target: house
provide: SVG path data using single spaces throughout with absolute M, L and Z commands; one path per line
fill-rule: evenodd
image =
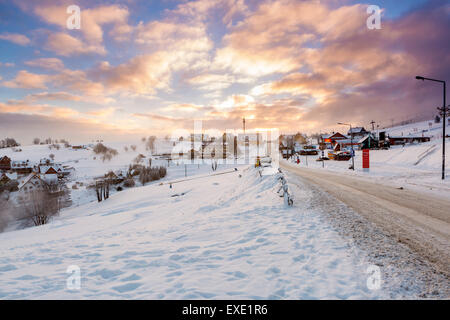
M 9 157 L 5 156 L 1 158 L 0 159 L 0 170 L 4 171 L 8 171 L 11 170 L 11 159 Z
M 284 158 L 287 159 L 291 157 L 293 155 L 294 151 L 294 136 L 292 135 L 280 135 L 279 140 L 279 150 Z
M 17 173 L 13 172 L 7 173 L 9 172 L 4 172 L 0 174 L 0 185 L 3 184 L 8 183 L 8 182 L 13 180 L 17 180 Z
M 430 137 L 410 136 L 388 136 L 388 138 L 390 145 L 402 145 L 408 143 L 415 143 L 413 142 L 421 143 L 428 142 L 432 139 Z
M 18 191 L 23 194 L 27 194 L 34 191 L 40 191 L 44 190 L 48 188 L 48 184 L 42 179 L 38 173 L 31 173 L 27 176 L 19 181 Z
M 330 134 L 322 135 L 321 136 L 321 142 L 326 144 L 330 144 L 333 145 L 336 141 L 348 139 L 346 136 L 338 132 Z
M 49 184 L 53 184 L 58 182 L 58 173 L 51 165 L 49 168 L 42 172 L 41 170 L 42 175 L 41 176 L 44 180 L 45 182 Z M 41 166 L 40 169 L 42 168 Z
M 353 139 L 357 138 L 361 138 L 367 135 L 369 132 L 364 129 L 364 127 L 354 127 L 356 128 L 351 128 L 351 130 L 349 130 L 347 135 L 352 137 Z
M 105 180 L 112 184 L 117 184 L 123 182 L 124 180 L 123 174 L 121 172 L 118 174 L 117 174 L 112 171 L 111 171 L 104 175 L 105 179 Z
M 2 173 L 0 176 L 0 186 L 6 184 L 10 181 L 11 181 L 11 179 L 6 173 Z
M 379 144 L 378 140 L 371 134 L 369 134 L 359 140 L 358 143 L 359 146 L 361 150 L 366 149 L 370 149 L 377 148 Z
M 335 152 L 338 151 L 343 151 L 344 149 L 349 150 L 353 147 L 354 148 L 359 145 L 357 140 L 348 139 L 348 138 L 346 139 L 342 139 L 335 141 L 335 144 L 333 145 L 333 149 Z
M 320 135 L 320 149 L 322 150 L 329 149 L 333 149 L 333 145 L 334 146 L 340 141 L 346 140 L 349 138 L 344 135 L 338 132 L 334 133 L 330 134 Z
M 17 172 L 19 174 L 30 174 L 33 170 L 33 168 L 29 161 L 29 160 L 25 161 L 12 161 L 11 164 L 11 169 L 13 172 Z
M 43 158 L 41 160 L 40 158 L 39 166 L 44 165 L 44 166 L 48 166 L 53 164 L 53 161 L 51 159 Z

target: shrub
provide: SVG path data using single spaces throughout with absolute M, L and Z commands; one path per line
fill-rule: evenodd
M 140 174 L 139 178 L 140 182 L 144 185 L 148 182 L 158 180 L 166 176 L 166 168 L 161 166 L 159 167 L 152 167 L 154 168 L 149 167 L 143 168 Z
M 94 147 L 93 150 L 95 154 L 99 154 L 103 156 L 101 157 L 102 161 L 109 160 L 113 159 L 111 158 L 115 156 L 119 154 L 118 153 L 117 150 L 110 148 L 107 147 L 101 143 L 97 143 Z
M 124 187 L 131 188 L 129 187 L 133 187 L 135 186 L 135 182 L 133 178 L 129 178 L 123 181 L 125 182 L 123 183 Z

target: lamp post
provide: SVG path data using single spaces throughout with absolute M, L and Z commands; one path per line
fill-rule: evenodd
M 354 156 L 353 141 L 353 137 L 352 126 L 351 124 L 341 123 L 340 122 L 337 124 L 342 125 L 348 125 L 350 128 L 351 144 L 351 148 L 352 152 L 351 150 L 352 164 L 352 170 L 356 170 L 354 168 Z
M 416 79 L 419 80 L 425 81 L 425 80 L 442 83 L 443 85 L 443 105 L 442 110 L 440 109 L 438 110 L 442 111 L 443 119 L 443 136 L 442 157 L 442 180 L 445 180 L 445 151 L 446 121 L 446 81 L 428 78 L 420 76 L 416 76 Z

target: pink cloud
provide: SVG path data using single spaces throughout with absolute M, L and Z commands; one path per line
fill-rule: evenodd
M 52 70 L 61 70 L 64 68 L 64 64 L 60 59 L 56 58 L 41 58 L 37 59 L 26 61 L 23 63 L 29 66 L 35 67 Z
M 84 54 L 96 54 L 105 55 L 106 51 L 102 45 L 94 44 L 85 44 L 80 40 L 68 34 L 61 32 L 56 33 L 51 33 L 48 37 L 45 49 L 52 51 L 62 56 L 70 56 Z
M 2 33 L 4 34 L 0 34 L 0 39 L 12 42 L 19 45 L 24 46 L 28 45 L 31 42 L 29 38 L 24 35 L 20 34 L 12 33 Z
M 38 89 L 46 89 L 46 84 L 49 80 L 49 76 L 45 75 L 29 73 L 30 72 L 24 70 L 19 71 L 14 79 L 10 81 L 5 81 L 1 84 L 6 87 L 13 88 Z

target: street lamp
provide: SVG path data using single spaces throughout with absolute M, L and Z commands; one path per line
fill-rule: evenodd
M 416 79 L 419 80 L 425 81 L 425 80 L 442 83 L 443 85 L 443 105 L 442 110 L 440 109 L 438 110 L 442 111 L 443 119 L 443 137 L 442 158 L 442 180 L 445 180 L 445 154 L 446 124 L 446 81 L 428 78 L 421 76 L 416 76 Z
M 351 151 L 352 163 L 352 170 L 356 170 L 354 168 L 354 155 L 353 142 L 353 138 L 352 125 L 350 124 L 342 123 L 340 122 L 337 124 L 342 125 L 348 125 L 350 128 L 351 143 L 351 147 L 352 153 Z

